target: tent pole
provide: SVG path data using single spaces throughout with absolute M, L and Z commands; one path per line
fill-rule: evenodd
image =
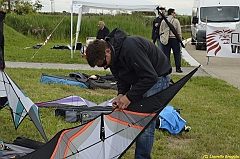
M 72 29 L 73 25 L 73 4 L 72 2 L 71 9 L 71 41 L 70 39 L 71 45 L 70 44 L 71 48 L 71 58 L 73 58 L 73 54 L 72 45 L 72 31 L 73 27 Z
M 78 18 L 76 32 L 75 43 L 74 54 L 76 52 L 76 48 L 78 40 L 78 38 L 80 30 L 81 23 L 82 17 L 82 6 L 83 8 L 82 4 L 78 9 Z

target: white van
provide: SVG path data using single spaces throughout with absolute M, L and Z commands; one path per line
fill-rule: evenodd
M 240 28 L 240 12 L 239 10 L 240 0 L 195 0 L 194 3 L 192 10 L 192 15 L 191 22 L 192 20 L 191 31 L 192 38 L 191 41 L 193 45 L 195 45 L 196 50 L 201 50 L 202 46 L 206 46 L 206 24 L 211 26 L 222 27 L 228 27 L 232 29 Z

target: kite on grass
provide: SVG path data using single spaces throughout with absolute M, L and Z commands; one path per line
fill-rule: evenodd
M 171 86 L 164 90 L 154 95 L 136 102 L 132 103 L 128 106 L 126 110 L 119 110 L 118 108 L 114 109 L 111 113 L 103 113 L 97 117 L 90 121 L 84 124 L 75 127 L 62 130 L 55 135 L 52 139 L 43 146 L 35 151 L 27 155 L 22 157 L 22 159 L 27 159 L 31 158 L 38 159 L 66 159 L 70 158 L 81 159 L 110 159 L 121 158 L 124 154 L 131 146 L 135 141 L 136 139 L 158 115 L 161 111 L 172 99 L 192 76 L 198 70 L 199 66 L 187 75 Z
M 39 107 L 67 107 L 71 106 L 72 107 L 85 106 L 89 107 L 98 106 L 112 106 L 112 101 L 114 98 L 111 99 L 106 101 L 99 104 L 97 104 L 88 100 L 85 99 L 81 97 L 72 95 L 73 96 L 69 96 L 64 98 L 59 99 L 46 102 L 37 103 L 35 104 Z
M 32 121 L 46 142 L 48 141 L 43 128 L 39 117 L 38 108 L 31 100 L 27 95 L 23 93 L 23 92 L 4 71 L 0 71 L 0 89 L 1 101 L 4 100 L 3 104 L 4 103 L 7 103 L 10 107 L 15 128 L 16 130 L 24 118 L 28 115 L 29 115 Z

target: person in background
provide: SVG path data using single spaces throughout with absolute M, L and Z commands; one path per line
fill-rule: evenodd
M 116 28 L 111 32 L 105 40 L 99 40 L 97 39 L 91 42 L 88 46 L 86 52 L 88 64 L 92 67 L 98 66 L 99 67 L 103 67 L 105 69 L 110 68 L 113 75 L 117 80 L 118 93 L 116 98 L 112 100 L 113 104 L 113 108 L 117 107 L 121 110 L 122 109 L 126 109 L 130 103 L 152 95 L 161 91 L 169 86 L 170 76 L 172 69 L 170 62 L 165 55 L 161 52 L 159 48 L 150 41 L 149 40 L 139 36 L 128 36 L 125 32 L 118 28 Z M 135 159 L 147 159 L 151 158 L 151 153 L 154 140 L 154 134 L 155 130 L 156 120 L 153 120 L 151 124 L 145 130 L 136 140 Z
M 96 39 L 103 39 L 104 40 L 106 36 L 110 33 L 109 29 L 106 27 L 104 22 L 103 21 L 99 21 L 98 25 L 99 27 L 99 31 L 98 31 Z
M 166 55 L 169 60 L 170 60 L 171 49 L 173 52 L 176 68 L 176 72 L 181 73 L 183 72 L 181 68 L 181 55 L 180 44 L 178 40 L 176 38 L 174 34 L 173 34 L 171 30 L 169 33 L 169 38 L 168 43 L 167 45 L 163 45 L 165 55 Z M 179 20 L 175 18 L 176 16 L 175 9 L 170 8 L 169 10 L 168 8 L 168 16 L 167 20 L 173 25 L 177 33 L 182 40 L 182 35 L 181 28 Z M 160 28 L 160 33 L 164 31 L 166 27 L 168 27 L 167 23 L 164 21 L 162 21 Z
M 160 25 L 163 19 L 160 13 L 158 13 L 158 17 L 157 17 L 153 20 L 152 27 L 152 42 L 155 44 L 156 41 L 159 48 L 162 52 L 164 51 L 163 48 L 163 46 L 160 40 L 159 29 L 160 29 Z M 166 8 L 160 7 L 161 12 L 164 14 L 165 14 L 166 10 L 164 9 Z
M 6 11 L 4 9 L 0 8 L 0 70 L 4 70 L 5 68 L 4 52 L 4 42 L 3 27 L 3 20 L 4 20 L 6 15 Z

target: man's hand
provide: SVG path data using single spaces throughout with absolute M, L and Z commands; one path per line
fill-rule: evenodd
M 129 99 L 128 99 L 126 95 L 124 95 L 124 96 L 120 98 L 118 105 L 119 109 L 126 109 L 129 105 L 131 103 Z
M 119 94 L 118 96 L 113 99 L 112 104 L 113 109 L 114 108 L 118 107 L 118 104 L 120 100 L 120 98 L 124 96 L 123 94 Z
M 127 97 L 126 95 L 120 94 L 114 99 L 113 99 L 112 103 L 112 107 L 114 108 L 118 107 L 120 109 L 126 109 L 131 102 L 130 101 Z

